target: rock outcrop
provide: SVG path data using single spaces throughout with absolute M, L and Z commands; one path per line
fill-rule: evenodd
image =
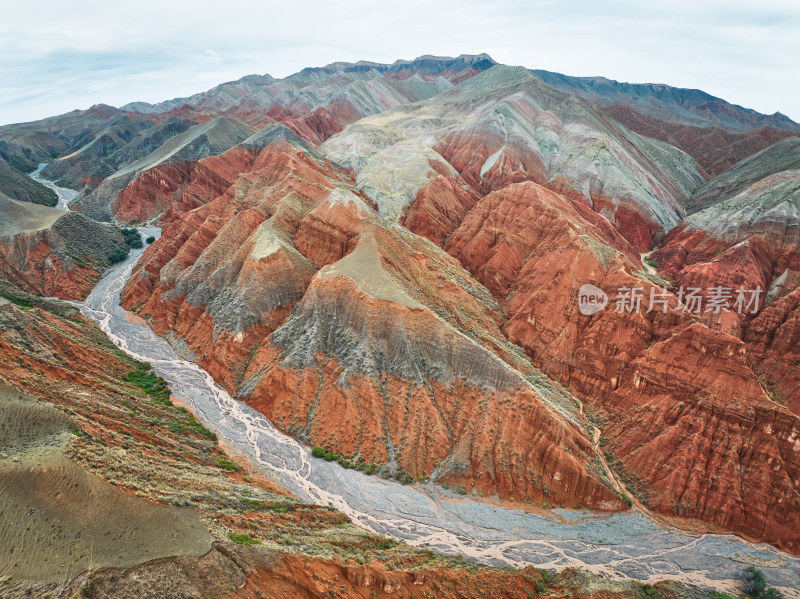
M 675 280 L 673 285 L 706 289 L 716 286 L 728 287 L 735 294 L 737 289 L 760 290 L 757 309 L 731 314 L 724 318 L 706 318 L 714 327 L 745 341 L 750 364 L 773 399 L 785 405 L 796 414 L 800 414 L 800 383 L 798 375 L 800 338 L 797 331 L 797 289 L 800 284 L 800 169 L 778 171 L 768 175 L 729 197 L 724 196 L 703 210 L 690 216 L 668 235 L 663 247 L 653 255 L 660 266 L 659 272 Z M 757 174 L 774 170 L 792 157 L 781 153 L 779 148 L 794 147 L 794 140 L 785 140 L 738 165 L 700 190 L 701 195 L 708 199 L 729 189 L 736 189 Z

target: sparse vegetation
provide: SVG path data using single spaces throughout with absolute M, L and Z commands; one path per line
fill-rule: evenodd
M 238 544 L 245 545 L 259 545 L 262 543 L 246 534 L 229 533 L 229 539 Z
M 10 293 L 2 291 L 0 291 L 0 297 L 4 298 L 21 308 L 29 308 L 33 305 L 32 300 L 28 298 L 23 296 Z
M 652 585 L 648 584 L 641 584 L 640 589 L 643 596 L 652 599 L 663 599 L 663 595 L 656 590 Z
M 239 500 L 243 507 L 253 511 L 261 511 L 267 508 L 263 502 L 246 497 L 240 497 Z
M 644 262 L 650 266 L 655 269 L 658 269 L 659 266 L 658 263 L 653 260 L 649 255 L 644 258 Z
M 539 570 L 539 573 L 544 583 L 549 583 L 550 581 L 550 572 L 547 570 L 541 569 L 543 570 Z
M 185 415 L 185 420 L 172 420 L 167 422 L 171 432 L 178 434 L 182 434 L 188 431 L 193 432 L 210 440 L 217 442 L 216 434 L 206 428 L 194 418 L 194 417 L 186 408 L 180 407 L 175 407 L 177 411 Z
M 217 466 L 220 468 L 229 472 L 237 472 L 241 467 L 235 462 L 231 460 L 224 458 L 219 458 L 217 461 Z
M 170 399 L 171 394 L 167 381 L 153 372 L 149 363 L 145 362 L 138 362 L 135 368 L 127 374 L 127 379 L 136 387 L 142 390 L 159 404 L 169 406 L 173 405 Z

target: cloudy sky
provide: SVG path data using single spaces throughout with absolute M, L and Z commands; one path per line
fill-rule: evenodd
M 153 102 L 191 94 L 251 73 L 285 76 L 308 66 L 363 59 L 384 62 L 427 54 L 450 55 L 487 52 L 499 62 L 578 75 L 602 75 L 622 81 L 665 83 L 681 87 L 699 88 L 737 104 L 768 113 L 779 111 L 800 122 L 800 4 L 794 0 L 743 0 L 539 1 L 398 1 L 344 0 L 315 3 L 237 0 L 37 1 L 0 0 L 0 124 L 31 120 L 98 103 L 118 105 L 137 100 Z

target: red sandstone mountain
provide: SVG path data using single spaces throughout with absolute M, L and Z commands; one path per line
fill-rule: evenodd
M 738 164 L 734 168 L 703 186 L 695 197 L 698 204 L 711 203 L 708 207 L 690 216 L 669 234 L 663 247 L 654 254 L 662 273 L 674 279 L 674 285 L 707 288 L 714 285 L 763 289 L 762 310 L 756 315 L 741 316 L 717 323 L 717 327 L 744 341 L 748 349 L 747 359 L 772 397 L 800 415 L 800 360 L 796 351 L 800 338 L 798 326 L 798 287 L 800 280 L 800 172 L 797 168 L 800 145 L 796 141 L 786 139 Z
M 486 492 L 500 492 L 516 498 L 575 502 L 615 510 L 623 505 L 594 464 L 594 450 L 574 409 L 566 412 L 558 395 L 528 379 L 535 371 L 501 333 L 502 318 L 493 299 L 455 260 L 423 239 L 397 227 L 384 224 L 368 203 L 348 189 L 353 183 L 348 174 L 283 142 L 251 154 L 235 149 L 219 157 L 229 164 L 238 159 L 241 173 L 226 191 L 198 208 L 177 217 L 145 255 L 125 291 L 125 304 L 149 319 L 158 332 L 173 331 L 186 340 L 196 359 L 231 391 L 270 417 L 282 429 L 339 454 L 397 469 L 414 479 L 434 475 L 440 480 Z M 531 440 L 528 431 L 541 431 Z
M 185 349 L 234 395 L 261 411 L 289 435 L 413 479 L 426 477 L 485 493 L 622 510 L 605 465 L 646 508 L 671 519 L 740 533 L 800 553 L 796 522 L 800 514 L 800 308 L 796 154 L 796 125 L 781 115 L 763 116 L 691 90 L 619 87 L 605 82 L 558 81 L 481 58 L 428 59 L 392 65 L 334 64 L 280 80 L 255 75 L 176 102 L 125 107 L 127 117 L 155 123 L 134 135 L 135 146 L 108 144 L 116 168 L 80 200 L 83 212 L 127 223 L 159 218 L 164 235 L 146 251 L 124 291 L 123 303 L 146 318 L 157 332 L 185 341 Z M 679 304 L 680 287 L 714 287 L 762 287 L 764 304 L 756 314 L 685 312 Z M 579 312 L 577 292 L 587 282 L 609 293 L 609 307 L 589 317 Z M 641 310 L 617 310 L 621 288 L 642 290 Z M 117 124 L 104 111 L 92 133 Z M 655 245 L 656 271 L 641 259 Z M 598 442 L 585 414 L 603 431 Z M 182 131 L 167 137 L 166 124 Z
M 682 208 L 701 179 L 687 156 L 645 138 L 629 135 L 587 104 L 548 89 L 523 72 L 495 68 L 416 108 L 391 111 L 361 120 L 320 147 L 325 154 L 354 170 L 357 177 L 341 172 L 342 184 L 361 190 L 361 210 L 373 215 L 371 226 L 323 205 L 291 210 L 291 226 L 260 233 L 276 247 L 270 272 L 262 275 L 268 297 L 279 298 L 226 331 L 221 306 L 248 306 L 247 281 L 256 268 L 240 249 L 231 267 L 222 247 L 246 247 L 256 222 L 242 229 L 242 219 L 218 212 L 235 197 L 244 202 L 257 180 L 251 166 L 223 193 L 199 179 L 173 200 L 173 210 L 163 217 L 169 223 L 183 208 L 199 205 L 222 220 L 209 231 L 196 210 L 173 222 L 160 246 L 171 245 L 176 256 L 153 258 L 163 267 L 129 287 L 126 298 L 165 331 L 177 331 L 215 375 L 288 431 L 342 453 L 392 465 L 414 477 L 430 475 L 483 490 L 536 498 L 538 490 L 513 485 L 492 464 L 524 463 L 532 457 L 487 453 L 482 445 L 499 434 L 505 448 L 518 443 L 511 430 L 482 431 L 480 422 L 458 433 L 471 409 L 446 399 L 456 388 L 441 387 L 440 370 L 473 373 L 477 365 L 453 349 L 444 363 L 423 352 L 418 359 L 408 347 L 445 344 L 431 324 L 414 323 L 413 307 L 436 305 L 440 319 L 456 306 L 470 314 L 468 298 L 448 295 L 450 275 L 430 271 L 409 279 L 407 269 L 431 251 L 423 246 L 409 255 L 375 224 L 398 218 L 413 232 L 429 238 L 458 260 L 494 298 L 498 307 L 470 316 L 486 330 L 476 338 L 522 375 L 533 371 L 514 351 L 497 352 L 509 342 L 523 349 L 533 364 L 574 392 L 604 421 L 605 455 L 632 491 L 652 509 L 668 516 L 704 521 L 798 550 L 792 523 L 800 509 L 794 484 L 800 464 L 793 440 L 800 431 L 797 418 L 762 390 L 759 371 L 727 323 L 678 313 L 676 297 L 668 292 L 669 311 L 638 315 L 608 311 L 590 318 L 576 311 L 575 294 L 581 283 L 590 281 L 611 292 L 622 286 L 660 289 L 669 284 L 647 273 L 638 254 L 684 217 Z M 203 235 L 188 236 L 189 254 L 167 241 L 184 219 Z M 401 314 L 371 304 L 399 286 L 404 296 L 391 296 Z M 480 403 L 482 395 L 465 379 L 457 395 Z M 425 394 L 414 390 L 426 377 L 414 379 L 424 366 L 434 366 Z M 435 297 L 418 294 L 437 278 L 445 283 Z M 531 401 L 514 393 L 509 409 L 513 414 Z M 782 359 L 782 380 L 792 381 L 795 364 Z M 380 272 L 402 273 L 401 282 L 381 283 Z M 769 478 L 744 479 L 738 472 L 772 472 Z M 693 429 L 693 421 L 719 419 L 713 428 Z M 286 207 L 265 215 L 283 222 Z M 764 363 L 778 363 L 766 344 Z M 381 322 L 382 337 L 374 338 L 373 322 Z M 410 423 L 402 412 L 426 415 Z M 407 397 L 396 413 L 392 398 Z M 208 325 L 192 327 L 200 314 Z M 157 271 L 162 284 L 149 288 Z M 593 490 L 581 500 L 591 505 Z M 269 197 L 260 184 L 258 198 Z M 697 485 L 698 476 L 714 484 Z M 211 289 L 226 293 L 221 301 Z

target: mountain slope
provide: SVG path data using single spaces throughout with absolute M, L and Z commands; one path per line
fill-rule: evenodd
M 126 223 L 159 220 L 164 234 L 146 251 L 124 289 L 123 300 L 238 398 L 264 414 L 286 433 L 339 456 L 340 462 L 405 482 L 430 479 L 459 489 L 551 504 L 571 502 L 603 510 L 625 509 L 618 492 L 658 518 L 694 528 L 732 531 L 798 553 L 800 393 L 800 275 L 795 138 L 792 123 L 736 107 L 698 91 L 549 76 L 552 86 L 523 67 L 505 67 L 483 56 L 427 57 L 387 65 L 335 63 L 278 80 L 256 74 L 177 101 L 68 115 L 15 131 L 60 136 L 71 151 L 49 167 L 86 185 L 80 206 L 89 216 Z M 9 200 L 6 204 L 31 231 L 9 231 L 6 255 L 23 256 L 5 269 L 30 289 L 67 255 L 56 237 L 59 222 Z M 754 312 L 688 311 L 681 287 L 700 287 L 703 300 L 718 285 L 757 287 L 769 292 Z M 606 308 L 586 314 L 579 298 L 584 283 L 607 295 Z M 745 158 L 703 186 L 705 174 Z M 641 294 L 638 308 L 624 303 L 635 290 Z M 771 139 L 777 144 L 749 157 Z
M 7 162 L 0 157 L 0 193 L 12 199 L 24 202 L 29 202 L 50 207 L 56 206 L 59 197 L 53 191 L 14 168 Z
M 764 115 L 754 110 L 731 104 L 700 90 L 694 89 L 677 88 L 661 84 L 635 84 L 620 82 L 601 77 L 573 77 L 543 70 L 532 70 L 535 74 L 549 85 L 562 91 L 576 94 L 605 106 L 616 104 L 626 105 L 641 113 L 674 122 L 701 127 L 715 126 L 728 131 L 744 132 L 767 127 L 799 133 L 800 125 L 779 112 L 772 115 Z
M 637 112 L 628 106 L 620 104 L 613 104 L 603 108 L 604 112 L 628 128 L 640 134 L 663 141 L 683 150 L 696 159 L 702 169 L 701 173 L 708 178 L 716 177 L 729 169 L 742 160 L 758 152 L 787 137 L 798 137 L 800 133 L 765 127 L 742 133 L 733 133 L 715 126 L 705 126 L 701 127 L 672 122 Z
M 533 381 L 534 371 L 503 337 L 495 302 L 455 261 L 433 245 L 397 227 L 384 225 L 365 200 L 347 190 L 353 184 L 344 172 L 285 143 L 275 143 L 241 163 L 246 170 L 222 195 L 175 219 L 147 252 L 123 295 L 125 306 L 135 307 L 161 333 L 172 331 L 184 339 L 201 363 L 230 390 L 267 415 L 284 430 L 363 464 L 374 463 L 399 477 L 431 477 L 488 492 L 500 491 L 518 497 L 554 497 L 618 510 L 622 503 L 592 464 L 593 452 L 571 400 Z M 536 440 L 521 440 L 529 426 L 542 431 Z M 242 154 L 235 148 L 221 158 L 231 159 Z
M 647 249 L 682 217 L 681 204 L 702 180 L 691 158 L 674 148 L 628 132 L 578 98 L 553 90 L 523 68 L 496 66 L 429 101 L 411 109 L 401 108 L 363 119 L 320 146 L 328 157 L 357 170 L 359 183 L 389 218 L 397 218 L 404 207 L 410 205 L 418 190 L 439 174 L 455 173 L 476 190 L 485 193 L 522 180 L 530 180 L 573 195 L 592 206 L 594 210 L 607 216 L 635 246 Z
M 791 152 L 784 152 L 782 148 L 797 146 L 785 140 L 758 155 L 759 160 L 746 160 L 703 190 L 703 202 L 715 197 L 721 198 L 688 218 L 669 234 L 664 245 L 654 255 L 664 275 L 674 279 L 675 285 L 705 289 L 721 285 L 736 289 L 761 289 L 760 311 L 755 317 L 746 311 L 744 316 L 729 315 L 725 318 L 711 317 L 723 330 L 743 340 L 748 348 L 748 360 L 772 397 L 800 415 L 800 329 L 798 329 L 800 287 L 800 169 L 790 169 L 767 175 L 727 198 L 724 194 L 739 188 L 759 175 L 787 164 L 793 165 Z
M 10 281 L 29 292 L 71 299 L 82 299 L 90 292 L 103 269 L 109 265 L 109 255 L 116 248 L 124 246 L 124 238 L 117 228 L 97 222 L 79 214 L 10 199 L 0 193 L 0 212 L 4 216 L 0 224 L 0 277 Z
M 760 180 L 768 176 L 783 171 L 800 168 L 800 138 L 789 138 L 780 141 L 741 161 L 720 175 L 707 182 L 696 190 L 686 205 L 687 212 L 691 214 L 708 207 L 720 201 L 733 197 Z
M 493 593 L 523 599 L 542 578 L 532 567 L 524 571 L 500 570 L 414 548 L 362 530 L 331 508 L 300 503 L 243 463 L 238 464 L 218 445 L 216 437 L 183 408 L 141 384 L 147 366 L 130 359 L 72 305 L 37 298 L 0 280 L 0 512 L 2 545 L 0 591 L 7 597 L 149 597 L 188 596 L 241 597 L 242 586 L 251 594 L 272 593 L 301 597 L 340 589 L 345 579 L 357 590 L 344 596 L 361 597 L 370 592 L 433 592 L 433 588 L 455 585 L 461 596 L 479 598 Z M 590 584 L 573 573 L 558 582 L 565 596 Z M 633 599 L 636 591 L 629 582 L 614 586 L 620 597 Z M 256 539 L 259 544 L 239 545 L 230 537 Z
M 200 159 L 209 156 L 215 156 L 250 137 L 252 130 L 242 123 L 234 119 L 220 117 L 204 123 L 192 126 L 182 132 L 169 138 L 154 151 L 139 159 L 123 165 L 117 171 L 110 175 L 95 189 L 77 201 L 75 208 L 94 219 L 104 221 L 111 221 L 115 214 L 114 205 L 119 193 L 144 173 L 166 162 L 184 170 L 188 169 Z M 144 222 L 150 218 L 141 218 Z

